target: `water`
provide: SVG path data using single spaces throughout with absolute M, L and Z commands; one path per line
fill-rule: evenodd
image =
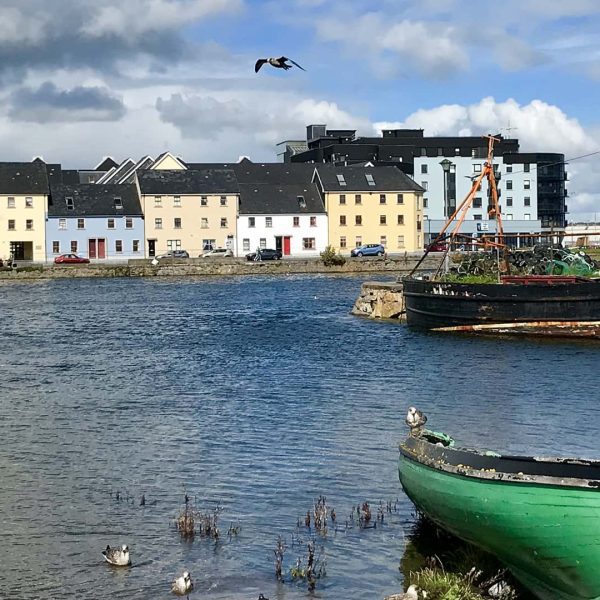
M 304 550 L 289 547 L 298 517 L 306 513 L 316 496 L 324 493 L 337 512 L 339 529 L 324 541 L 327 577 L 319 581 L 313 598 L 373 599 L 401 589 L 399 563 L 412 520 L 412 507 L 400 490 L 397 475 L 397 442 L 405 435 L 404 416 L 410 404 L 428 413 L 432 427 L 449 432 L 463 444 L 513 452 L 597 456 L 600 415 L 593 388 L 600 351 L 595 344 L 445 337 L 416 333 L 394 323 L 371 322 L 347 314 L 360 289 L 360 278 L 291 277 L 195 280 L 83 280 L 1 284 L 2 341 L 0 359 L 0 597 L 8 599 L 168 598 L 171 579 L 188 568 L 197 584 L 193 597 L 208 599 L 256 599 L 260 591 L 273 600 L 308 598 L 307 586 L 275 583 L 273 553 L 278 534 L 287 538 L 286 570 Z M 172 525 L 186 490 L 205 510 L 221 504 L 221 541 L 182 542 Z M 373 504 L 398 498 L 398 508 L 381 528 L 361 530 L 344 527 L 352 506 L 366 500 Z M 103 563 L 100 551 L 108 544 L 130 544 L 134 568 L 117 570 Z M 231 521 L 241 526 L 240 534 L 230 539 L 225 535 Z M 134 504 L 115 500 L 115 491 L 135 497 Z M 143 493 L 147 506 L 138 506 Z

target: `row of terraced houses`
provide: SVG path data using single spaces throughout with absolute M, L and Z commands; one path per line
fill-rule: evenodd
M 137 161 L 129 159 L 119 164 L 109 157 L 91 170 L 70 170 L 37 158 L 31 162 L 0 162 L 0 257 L 33 262 L 51 261 L 60 254 L 73 252 L 97 262 L 151 257 L 176 249 L 187 250 L 192 257 L 199 256 L 208 247 L 228 247 L 237 257 L 260 248 L 279 248 L 284 256 L 303 257 L 317 256 L 328 244 L 343 254 L 362 244 L 382 243 L 390 253 L 418 251 L 423 248 L 422 216 L 423 188 L 396 166 L 345 166 L 303 163 L 254 163 L 247 159 L 234 163 L 188 163 L 166 151 L 156 158 L 147 156 Z

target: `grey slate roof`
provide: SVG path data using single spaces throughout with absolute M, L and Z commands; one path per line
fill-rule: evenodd
M 271 183 L 240 183 L 239 187 L 240 191 L 240 214 L 274 214 L 315 214 L 324 213 L 325 209 L 316 185 L 312 183 L 304 184 L 287 184 L 275 185 Z M 299 203 L 299 195 L 304 199 L 304 204 Z
M 39 161 L 33 162 L 0 162 L 0 194 L 29 194 L 33 195 L 48 194 L 49 185 L 45 162 Z
M 92 170 L 99 171 L 103 171 L 105 172 L 109 170 L 114 167 L 118 167 L 118 163 L 111 157 L 107 157 L 97 166 Z
M 72 217 L 117 216 L 142 216 L 142 210 L 136 184 L 92 184 L 63 185 L 52 186 L 48 212 L 48 217 Z M 124 208 L 120 209 L 115 207 L 115 197 L 119 197 Z M 67 198 L 73 198 L 73 210 L 67 207 Z
M 81 183 L 79 173 L 77 170 L 69 169 L 61 171 L 61 182 L 64 184 L 75 185 Z M 53 183 L 51 179 L 51 186 Z
M 348 167 L 337 167 L 333 165 L 318 165 L 316 169 L 320 180 L 326 192 L 337 192 L 341 193 L 348 192 L 406 192 L 413 191 L 423 193 L 424 189 L 399 169 L 391 166 L 360 167 L 356 166 Z M 369 185 L 366 179 L 365 174 L 371 174 L 376 185 Z M 343 175 L 346 185 L 339 185 L 337 174 Z
M 239 190 L 234 170 L 225 168 L 210 168 L 199 170 L 145 170 L 137 173 L 141 194 L 162 195 L 184 195 L 237 194 Z

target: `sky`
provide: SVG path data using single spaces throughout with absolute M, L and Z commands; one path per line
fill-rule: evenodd
M 95 0 L 1 0 L 0 11 L 0 161 L 28 161 L 40 155 L 48 162 L 61 162 L 64 168 L 92 168 L 108 155 L 119 161 L 168 151 L 190 162 L 233 162 L 246 155 L 255 161 L 276 161 L 276 143 L 288 139 L 304 139 L 307 124 L 325 124 L 332 128 L 356 129 L 359 135 L 380 135 L 381 128 L 423 128 L 426 135 L 481 135 L 492 132 L 518 138 L 522 152 L 559 152 L 569 159 L 600 151 L 600 36 L 600 1 L 594 0 L 377 0 Z M 568 162 L 569 221 L 600 218 L 600 153 Z M 306 68 L 285 71 L 265 66 L 255 75 L 255 60 L 284 54 Z

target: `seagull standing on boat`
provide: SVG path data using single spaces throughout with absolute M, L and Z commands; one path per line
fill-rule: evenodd
M 112 548 L 108 544 L 105 549 L 102 553 L 109 564 L 116 566 L 127 566 L 131 565 L 129 550 L 128 545 L 123 545 L 118 548 Z
M 188 597 L 189 593 L 193 590 L 193 583 L 189 572 L 184 571 L 181 576 L 175 579 L 172 583 L 171 589 L 172 593 L 178 596 L 184 596 Z
M 264 64 L 268 64 L 276 68 L 280 68 L 285 70 L 289 70 L 293 65 L 297 67 L 304 71 L 306 70 L 294 61 L 284 56 L 282 56 L 278 58 L 273 58 L 261 59 L 257 60 L 255 64 L 255 73 L 257 73 Z M 292 65 L 286 64 L 288 60 Z
M 409 426 L 411 435 L 419 436 L 424 426 L 427 421 L 427 417 L 419 410 L 414 407 L 409 407 L 405 422 Z

